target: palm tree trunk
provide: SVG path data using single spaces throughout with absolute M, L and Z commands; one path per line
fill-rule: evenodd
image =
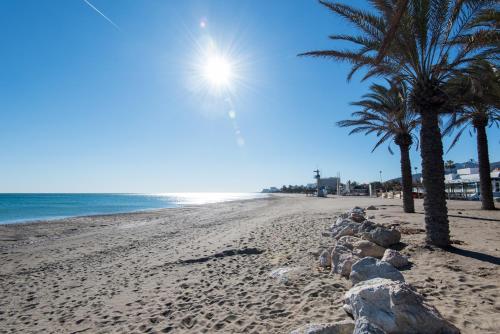
M 415 213 L 412 186 L 413 181 L 412 177 L 410 156 L 409 153 L 410 147 L 406 145 L 400 145 L 401 161 L 400 159 L 401 165 L 402 184 L 403 194 L 403 206 L 404 212 L 409 213 Z
M 492 186 L 490 174 L 490 166 L 488 148 L 488 144 L 486 130 L 484 125 L 480 125 L 475 127 L 477 132 L 477 140 L 478 160 L 479 164 L 480 186 L 482 206 L 482 209 L 487 210 L 494 210 L 495 207 L 493 199 Z
M 420 137 L 422 164 L 423 185 L 425 189 L 425 196 L 423 201 L 425 214 L 426 242 L 429 244 L 441 247 L 450 246 L 449 224 L 447 214 L 446 198 L 444 176 L 443 148 L 441 134 L 438 121 L 438 115 L 437 110 L 428 110 L 421 112 L 421 128 Z

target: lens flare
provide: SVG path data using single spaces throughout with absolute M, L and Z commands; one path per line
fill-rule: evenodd
M 224 115 L 228 118 L 231 123 L 234 133 L 236 143 L 239 148 L 244 148 L 247 144 L 236 119 L 235 102 L 241 97 L 238 93 L 241 88 L 251 88 L 249 77 L 255 73 L 249 71 L 251 57 L 242 49 L 243 43 L 239 43 L 235 38 L 225 39 L 215 39 L 208 26 L 205 18 L 199 22 L 203 34 L 197 38 L 193 38 L 193 52 L 186 58 L 188 62 L 186 67 L 188 71 L 186 77 L 187 87 L 196 97 L 195 101 L 200 103 L 195 109 L 211 118 Z

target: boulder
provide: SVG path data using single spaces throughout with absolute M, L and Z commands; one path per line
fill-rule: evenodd
M 357 319 L 355 323 L 355 327 L 353 333 L 351 334 L 386 334 L 386 332 L 382 330 L 378 327 L 372 323 L 371 323 L 364 317 L 360 317 L 362 318 Z
M 355 222 L 360 223 L 366 220 L 365 215 L 363 214 L 354 213 L 350 213 L 349 218 Z
M 361 238 L 353 236 L 343 236 L 339 238 L 337 244 L 346 247 L 350 250 L 352 251 L 354 247 L 354 244 L 362 240 Z
M 409 284 L 402 282 L 396 282 L 388 279 L 376 278 L 361 283 L 353 287 L 346 293 L 344 301 L 344 309 L 355 318 L 359 332 L 356 328 L 354 333 L 377 333 L 396 334 L 400 333 L 411 334 L 425 333 L 430 334 L 456 334 L 461 333 L 458 329 L 443 318 L 434 307 L 425 303 L 423 297 L 413 290 Z M 359 330 L 370 326 L 375 329 L 371 331 L 363 332 Z
M 373 230 L 380 225 L 378 225 L 373 222 L 366 220 L 359 226 L 358 231 L 360 233 L 365 232 L 369 232 Z
M 338 243 L 348 248 L 356 255 L 360 258 L 370 256 L 380 258 L 384 255 L 385 250 L 386 249 L 370 241 L 361 239 L 357 237 L 351 236 L 343 236 L 339 239 Z
M 353 253 L 359 257 L 361 258 L 366 257 L 382 258 L 384 256 L 386 249 L 370 241 L 366 240 L 361 240 L 357 242 L 354 245 Z
M 391 249 L 386 249 L 384 255 L 383 253 L 382 261 L 388 262 L 389 263 L 396 268 L 402 268 L 408 266 L 409 262 L 407 257 L 403 255 L 399 252 L 395 250 Z
M 319 266 L 323 268 L 330 268 L 331 266 L 332 259 L 331 256 L 331 251 L 327 250 L 323 250 L 319 256 Z
M 360 282 L 368 280 L 375 278 L 384 278 L 396 281 L 404 281 L 403 275 L 394 267 L 390 264 L 384 261 L 380 261 L 373 257 L 365 257 L 352 264 L 350 275 L 349 277 L 354 285 Z
M 396 244 L 401 240 L 401 235 L 399 231 L 395 229 L 389 229 L 382 226 L 377 226 L 367 232 L 363 232 L 362 235 L 363 238 L 373 242 L 383 247 L 388 247 L 392 245 Z
M 355 222 L 360 223 L 367 219 L 365 217 L 365 210 L 359 207 L 355 207 L 353 208 L 347 212 L 348 218 Z
M 341 226 L 344 226 L 351 223 L 353 222 L 350 219 L 346 218 L 341 218 L 339 217 L 330 227 L 330 231 L 338 230 Z
M 349 214 L 350 213 L 346 212 L 341 214 L 340 213 L 339 218 L 343 218 L 344 219 L 348 218 Z
M 356 206 L 352 208 L 349 212 L 351 213 L 355 213 L 364 214 L 365 212 L 366 211 L 362 208 L 358 206 Z
M 366 210 L 378 210 L 378 208 L 374 207 L 376 206 L 371 205 L 367 207 Z
M 345 320 L 338 322 L 333 323 L 313 324 L 308 324 L 292 331 L 290 334 L 352 334 L 355 326 L 353 320 Z
M 340 224 L 345 221 L 346 221 L 350 222 L 349 221 L 348 217 L 338 217 L 335 222 L 333 226 L 332 227 L 336 225 Z
M 349 277 L 353 263 L 359 260 L 359 257 L 352 253 L 351 250 L 344 246 L 339 244 L 337 244 L 334 248 L 332 252 L 332 272 L 339 274 L 345 278 L 349 278 Z
M 332 236 L 337 239 L 338 239 L 343 236 L 350 235 L 354 235 L 358 233 L 359 225 L 359 224 L 349 220 L 344 220 L 340 223 L 335 225 L 331 227 Z

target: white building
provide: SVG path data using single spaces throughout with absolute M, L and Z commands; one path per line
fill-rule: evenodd
M 447 174 L 445 176 L 445 182 L 448 198 L 453 199 L 479 199 L 480 193 L 480 185 L 479 168 L 462 168 L 453 173 Z M 500 169 L 495 169 L 490 173 L 492 181 L 492 187 L 494 198 L 500 198 Z
M 269 188 L 264 189 L 260 192 L 265 193 L 276 193 L 280 191 L 277 187 L 271 187 Z

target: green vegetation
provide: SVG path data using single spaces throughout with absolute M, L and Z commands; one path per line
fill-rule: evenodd
M 366 134 L 374 133 L 380 138 L 373 148 L 373 150 L 388 140 L 392 140 L 400 147 L 403 199 L 403 207 L 405 212 L 410 213 L 415 212 L 412 191 L 412 177 L 411 164 L 409 152 L 414 139 L 418 141 L 413 132 L 419 124 L 418 115 L 408 106 L 407 89 L 403 82 L 388 81 L 390 87 L 374 84 L 370 87 L 370 93 L 363 96 L 363 100 L 351 103 L 353 105 L 362 107 L 362 110 L 352 113 L 352 119 L 340 121 L 337 124 L 342 127 L 354 127 L 350 134 L 362 132 Z M 390 145 L 388 150 L 392 153 Z
M 427 243 L 442 247 L 450 246 L 450 237 L 446 201 L 444 177 L 443 147 L 439 124 L 441 115 L 453 113 L 456 96 L 451 96 L 446 93 L 448 84 L 452 77 L 478 60 L 498 61 L 500 34 L 498 27 L 497 1 L 480 0 L 371 0 L 373 11 L 360 10 L 344 4 L 320 1 L 321 4 L 356 27 L 360 33 L 356 35 L 330 35 L 331 40 L 354 43 L 354 48 L 313 51 L 302 54 L 303 56 L 322 57 L 352 63 L 352 69 L 348 75 L 348 80 L 352 79 L 354 74 L 363 70 L 363 80 L 381 75 L 405 84 L 409 88 L 408 102 L 419 115 L 421 120 L 420 135 L 420 148 L 422 160 L 423 185 L 426 191 L 424 200 L 426 235 Z
M 443 134 L 451 134 L 454 129 L 458 130 L 452 143 L 450 149 L 455 145 L 465 130 L 472 127 L 476 134 L 480 180 L 482 208 L 486 210 L 491 210 L 495 209 L 494 203 L 493 199 L 487 136 L 485 127 L 494 125 L 498 126 L 500 122 L 500 74 L 497 68 L 487 61 L 479 60 L 474 62 L 462 72 L 453 76 L 448 83 L 447 88 L 447 92 L 450 96 L 454 96 L 455 105 L 455 111 L 450 118 Z

